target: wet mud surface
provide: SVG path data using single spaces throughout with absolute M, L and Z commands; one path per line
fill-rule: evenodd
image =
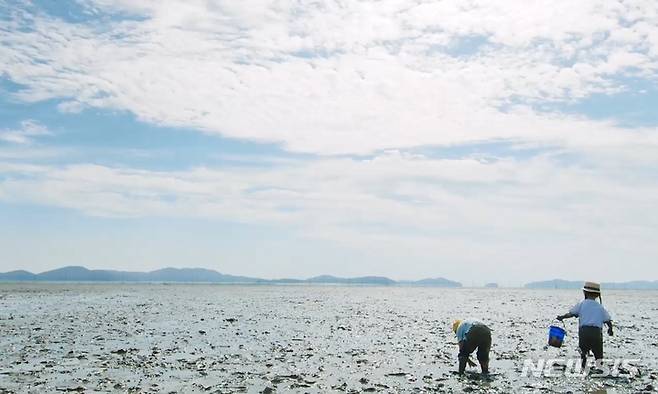
M 582 297 L 578 291 L 318 286 L 269 286 L 122 284 L 0 284 L 0 393 L 59 392 L 144 392 L 250 393 L 297 392 L 471 392 L 494 393 L 527 392 L 578 392 L 621 393 L 656 392 L 658 345 L 658 292 L 615 291 L 605 294 L 605 303 L 617 324 L 616 336 L 603 338 L 606 359 L 638 359 L 611 377 L 564 376 L 558 372 L 566 367 L 557 362 L 557 377 L 523 375 L 524 359 L 578 359 L 576 318 L 567 322 L 567 343 L 560 349 L 546 347 L 548 327 L 556 314 L 565 312 Z M 488 324 L 493 331 L 490 377 L 482 377 L 474 367 L 466 376 L 455 376 L 457 345 L 450 328 L 453 318 L 475 317 Z

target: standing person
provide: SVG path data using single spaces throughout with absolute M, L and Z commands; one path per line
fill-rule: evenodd
M 467 364 L 470 366 L 477 366 L 474 362 L 470 360 L 470 354 L 477 349 L 477 357 L 483 374 L 488 374 L 489 370 L 489 354 L 491 346 L 491 331 L 486 325 L 476 320 L 454 320 L 452 328 L 458 340 L 459 346 L 459 373 L 463 374 Z
M 586 282 L 583 288 L 584 300 L 572 307 L 569 312 L 563 315 L 557 316 L 557 319 L 561 321 L 566 318 L 579 317 L 579 346 L 581 353 L 581 364 L 583 368 L 586 366 L 587 356 L 590 349 L 593 353 L 596 361 L 603 359 L 603 343 L 602 328 L 605 323 L 608 328 L 608 335 L 613 336 L 613 330 L 612 321 L 608 312 L 601 303 L 595 300 L 601 296 L 600 284 L 593 282 Z

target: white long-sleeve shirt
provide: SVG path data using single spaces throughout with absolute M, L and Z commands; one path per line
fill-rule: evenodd
M 569 312 L 579 317 L 579 327 L 587 326 L 602 327 L 604 322 L 611 320 L 610 314 L 608 312 L 600 303 L 595 300 L 589 299 L 585 299 L 572 307 Z

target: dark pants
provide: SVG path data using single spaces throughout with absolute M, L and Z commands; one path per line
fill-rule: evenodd
M 466 335 L 466 339 L 463 342 L 458 356 L 460 362 L 459 366 L 460 372 L 464 371 L 468 359 L 471 353 L 477 349 L 477 358 L 482 368 L 483 372 L 488 372 L 489 353 L 491 346 L 491 331 L 486 325 L 473 325 Z
M 581 358 L 584 366 L 586 362 L 587 355 L 590 350 L 592 351 L 596 360 L 603 359 L 603 344 L 602 329 L 594 326 L 583 326 L 579 328 L 579 346 L 581 353 Z

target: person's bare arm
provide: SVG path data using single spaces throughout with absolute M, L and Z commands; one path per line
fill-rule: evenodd
M 557 318 L 557 320 L 561 321 L 567 318 L 577 317 L 579 316 L 575 314 L 568 312 L 570 313 L 562 314 L 564 315 L 559 315 L 555 318 Z

